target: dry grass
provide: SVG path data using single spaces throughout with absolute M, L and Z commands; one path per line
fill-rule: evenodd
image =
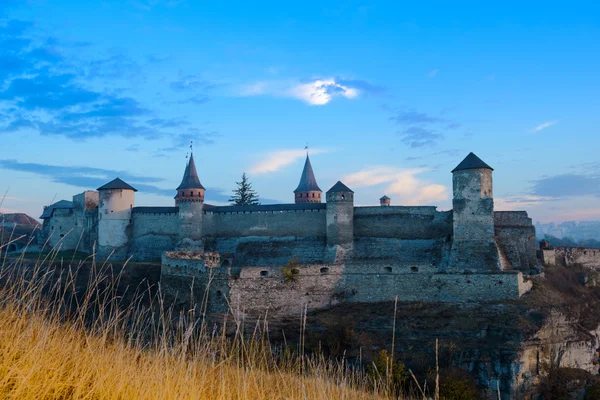
M 384 379 L 374 381 L 360 370 L 336 361 L 317 356 L 308 357 L 295 349 L 273 348 L 264 335 L 259 333 L 249 339 L 243 333 L 244 327 L 240 324 L 234 337 L 227 337 L 214 327 L 208 327 L 197 318 L 194 310 L 174 318 L 163 305 L 159 291 L 148 300 L 148 290 L 139 290 L 126 303 L 116 291 L 121 275 L 113 276 L 109 265 L 93 267 L 85 293 L 76 293 L 75 282 L 82 264 L 55 271 L 46 269 L 53 264 L 60 248 L 34 263 L 6 258 L 0 246 L 0 398 L 20 399 L 366 399 L 391 398 Z

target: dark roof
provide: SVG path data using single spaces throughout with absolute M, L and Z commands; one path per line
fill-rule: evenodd
M 97 189 L 98 191 L 103 190 L 110 190 L 117 189 L 132 190 L 137 193 L 137 189 L 133 188 L 133 187 L 117 177 L 113 180 L 102 186 Z
M 493 168 L 492 168 L 473 153 L 471 151 L 464 160 L 455 168 L 451 172 L 462 170 L 473 169 L 489 169 L 493 171 Z
M 321 192 L 322 191 L 319 187 L 316 181 L 312 167 L 308 155 L 306 157 L 304 168 L 300 180 L 298 187 L 294 191 L 294 193 L 301 192 L 313 191 L 317 191 Z
M 139 206 L 137 207 L 133 207 L 132 210 L 132 214 L 143 213 L 178 213 L 179 209 L 178 207 L 160 207 L 147 206 L 149 207 L 143 206 Z
M 384 200 L 391 199 L 386 195 L 384 195 L 384 196 L 380 198 L 380 200 Z
M 300 210 L 311 210 L 326 209 L 326 203 L 300 203 L 298 204 L 278 204 L 247 206 L 214 206 L 204 207 L 205 210 L 209 212 L 221 213 L 228 212 L 246 212 L 277 211 Z
M 327 193 L 338 192 L 348 192 L 355 193 L 340 181 L 338 181 L 335 185 L 328 190 Z
M 186 166 L 185 171 L 181 183 L 176 190 L 193 189 L 205 189 L 200 182 L 197 172 L 193 156 L 192 154 L 189 161 Z
M 74 204 L 70 201 L 65 200 L 61 200 L 45 208 L 41 216 L 40 215 L 40 219 L 44 219 L 49 218 L 52 216 L 54 208 L 55 209 L 72 209 Z

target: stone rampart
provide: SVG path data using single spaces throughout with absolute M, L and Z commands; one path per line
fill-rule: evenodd
M 414 240 L 391 238 L 371 238 L 363 237 L 357 238 L 354 242 L 354 247 L 353 258 L 357 261 L 380 263 L 407 263 L 440 265 L 444 256 L 444 251 L 448 251 L 449 243 L 444 239 L 426 239 Z
M 209 294 L 209 309 L 221 312 L 231 311 L 238 316 L 246 315 L 255 316 L 266 314 L 280 316 L 300 316 L 303 309 L 311 310 L 323 308 L 342 302 L 382 302 L 394 300 L 397 296 L 399 301 L 444 302 L 484 302 L 517 299 L 531 289 L 531 282 L 525 281 L 522 274 L 516 271 L 461 274 L 438 273 L 433 265 L 383 265 L 365 264 L 338 265 L 328 264 L 304 265 L 295 267 L 270 266 L 246 267 L 239 269 L 226 267 L 208 268 L 204 267 L 201 260 L 183 260 L 171 259 L 167 261 L 163 258 L 161 282 L 170 286 L 166 291 L 182 299 L 188 293 L 193 280 L 198 293 L 194 295 L 194 299 L 204 299 L 202 293 Z
M 233 206 L 230 212 L 218 212 L 207 210 L 204 216 L 204 235 L 223 238 L 232 237 L 260 236 L 273 237 L 326 237 L 326 211 L 324 207 L 303 209 L 288 209 L 270 210 L 269 208 L 237 211 Z
M 600 268 L 600 249 L 596 248 L 575 247 L 569 246 L 558 246 L 554 248 L 555 256 L 555 262 L 566 266 L 579 265 L 589 268 Z
M 230 300 L 233 310 L 250 314 L 261 314 L 269 310 L 269 314 L 293 316 L 300 314 L 305 305 L 309 310 L 327 307 L 342 302 L 382 302 L 394 300 L 397 296 L 399 301 L 444 302 L 481 302 L 517 299 L 531 289 L 531 283 L 523 279 L 521 272 L 463 274 L 450 274 L 436 273 L 431 270 L 416 273 L 410 268 L 383 269 L 379 267 L 376 272 L 366 265 L 351 272 L 344 266 L 328 265 L 300 266 L 297 275 L 290 281 L 286 282 L 279 268 L 269 268 L 251 267 L 243 269 L 239 277 L 230 282 Z
M 373 237 L 407 239 L 431 239 L 444 238 L 452 234 L 452 212 L 437 212 L 436 207 L 424 206 L 409 207 L 405 206 L 398 206 L 380 207 L 354 207 L 354 237 Z
M 217 239 L 214 247 L 206 245 L 206 249 L 211 250 L 215 250 L 222 254 L 235 254 L 234 261 L 232 266 L 240 267 L 250 265 L 286 265 L 289 261 L 294 259 L 303 264 L 325 263 L 325 238 L 311 237 L 273 237 L 251 236 L 253 237 L 233 238 L 221 238 Z
M 537 263 L 535 228 L 532 223 L 532 221 L 524 211 L 496 211 L 494 214 L 494 221 L 495 237 L 501 256 L 500 258 L 503 270 L 513 269 L 520 270 L 528 270 L 536 267 Z
M 145 261 L 154 260 L 159 260 L 163 252 L 174 249 L 177 241 L 177 237 L 179 226 L 179 220 L 176 207 L 135 207 L 132 212 L 133 226 L 129 252 L 132 259 Z

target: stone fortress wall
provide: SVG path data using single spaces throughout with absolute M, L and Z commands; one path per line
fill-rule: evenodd
M 567 267 L 577 265 L 589 268 L 600 270 L 600 249 L 596 248 L 590 248 L 570 246 L 556 246 L 556 247 L 540 250 L 542 257 L 546 265 L 563 265 Z
M 472 153 L 453 171 L 454 211 L 438 211 L 434 206 L 390 206 L 390 198 L 383 196 L 380 206 L 355 207 L 353 191 L 339 181 L 323 196 L 310 197 L 310 193 L 320 193 L 308 157 L 299 187 L 295 192 L 296 203 L 252 206 L 215 206 L 204 204 L 204 189 L 200 183 L 192 156 L 177 192 L 175 207 L 134 207 L 134 188 L 117 178 L 94 192 L 98 199 L 96 226 L 87 232 L 90 237 L 97 231 L 98 256 L 137 261 L 162 260 L 162 287 L 176 298 L 179 292 L 188 293 L 192 280 L 200 285 L 211 277 L 211 308 L 222 313 L 227 304 L 257 312 L 271 306 L 276 313 L 290 312 L 300 304 L 316 308 L 344 301 L 356 302 L 387 301 L 397 297 L 403 301 L 491 301 L 520 297 L 531 285 L 522 277 L 537 266 L 535 232 L 527 212 L 493 212 L 492 169 Z M 78 225 L 82 221 L 67 207 L 67 211 L 57 211 L 44 222 L 53 225 L 62 218 Z M 290 261 L 295 265 L 292 279 L 286 278 L 283 271 Z

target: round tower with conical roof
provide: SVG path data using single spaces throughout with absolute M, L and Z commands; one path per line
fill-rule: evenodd
M 500 268 L 498 251 L 496 246 L 494 232 L 494 210 L 493 201 L 492 168 L 473 153 L 469 154 L 452 172 L 453 176 L 453 252 L 454 266 L 469 269 L 496 269 Z
M 304 167 L 298 187 L 294 190 L 295 198 L 295 203 L 321 203 L 322 192 L 317 183 L 308 154 L 307 154 Z
M 117 178 L 97 189 L 99 193 L 98 214 L 98 242 L 97 257 L 105 260 L 108 256 L 112 260 L 125 260 L 127 257 L 129 239 L 128 229 L 132 221 L 132 209 L 134 205 L 135 195 L 136 189 L 119 178 Z
M 180 223 L 178 249 L 203 250 L 203 244 L 202 239 L 203 231 L 202 227 L 203 219 L 203 209 L 205 189 L 200 182 L 197 172 L 193 155 L 192 153 L 187 163 L 181 183 L 177 188 L 177 194 L 175 197 L 175 203 L 179 208 L 179 213 Z

